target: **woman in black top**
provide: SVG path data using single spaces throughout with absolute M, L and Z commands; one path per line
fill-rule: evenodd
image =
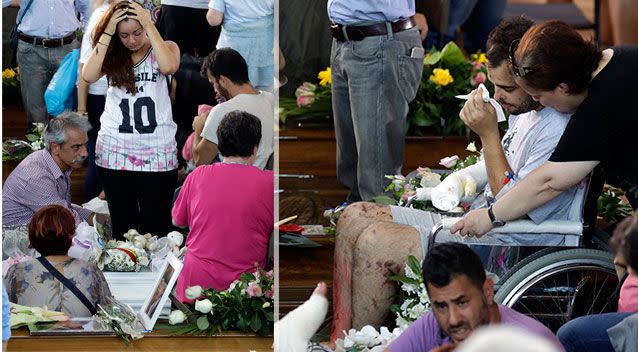
M 464 234 L 483 235 L 499 223 L 519 218 L 579 182 L 596 167 L 600 165 L 608 182 L 624 189 L 632 199 L 638 196 L 638 163 L 634 162 L 636 132 L 638 127 L 638 111 L 634 102 L 637 98 L 634 87 L 638 81 L 638 46 L 615 47 L 601 51 L 566 24 L 559 21 L 551 21 L 531 27 L 519 42 L 514 40 L 510 48 L 510 63 L 516 76 L 516 83 L 542 105 L 552 107 L 561 112 L 574 112 L 559 143 L 550 159 L 520 182 L 490 208 L 493 214 L 489 214 L 487 209 L 481 209 L 470 212 L 450 230 Z

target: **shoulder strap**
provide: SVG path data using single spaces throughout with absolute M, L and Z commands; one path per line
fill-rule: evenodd
M 33 1 L 34 0 L 30 0 L 25 8 L 25 10 L 20 17 L 17 23 L 16 27 L 19 26 L 22 20 L 26 14 L 30 7 Z
M 85 305 L 92 315 L 96 315 L 97 311 L 95 307 L 83 293 L 67 278 L 58 271 L 44 256 L 39 256 L 41 257 L 36 258 L 45 268 L 65 286 L 72 291 L 77 298 Z

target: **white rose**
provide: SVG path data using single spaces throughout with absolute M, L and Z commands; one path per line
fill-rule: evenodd
M 473 197 L 476 193 L 477 189 L 477 185 L 475 181 L 471 176 L 467 176 L 463 181 L 463 185 L 465 197 Z
M 201 288 L 203 287 L 196 285 L 198 286 L 193 286 L 189 287 L 185 290 L 185 294 L 186 298 L 190 299 L 192 299 L 190 300 L 199 298 L 202 294 L 203 289 Z
M 211 301 L 209 299 L 205 299 L 203 300 L 197 300 L 195 303 L 195 310 L 205 314 L 211 312 L 213 306 Z
M 453 168 L 456 164 L 458 162 L 459 158 L 457 155 L 453 155 L 455 156 L 447 157 L 441 159 L 439 164 L 447 168 Z
M 466 150 L 472 152 L 477 152 L 477 149 L 474 142 L 472 142 L 467 145 Z
M 422 176 L 421 183 L 421 187 L 426 188 L 431 188 L 436 186 L 441 183 L 441 175 L 436 173 L 430 173 L 423 173 Z
M 169 315 L 169 324 L 174 325 L 179 324 L 185 321 L 186 319 L 186 315 L 180 310 L 173 310 Z
M 176 231 L 171 231 L 171 232 L 167 234 L 167 238 L 171 241 L 173 245 L 181 246 L 183 243 L 184 238 L 182 234 Z

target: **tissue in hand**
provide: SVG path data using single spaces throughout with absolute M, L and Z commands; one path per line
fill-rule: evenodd
M 497 116 L 497 122 L 502 122 L 506 120 L 506 118 L 503 110 L 499 103 L 494 99 L 489 97 L 489 92 L 482 82 L 477 89 L 481 91 L 483 100 L 485 102 L 489 102 L 494 108 L 496 112 Z M 459 95 L 454 97 L 465 100 L 469 99 L 470 94 L 465 95 Z

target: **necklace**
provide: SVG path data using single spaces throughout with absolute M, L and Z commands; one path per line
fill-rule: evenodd
M 235 164 L 244 165 L 248 165 L 248 162 L 246 161 L 228 161 L 224 160 L 223 162 L 222 160 L 222 163 L 227 164 Z

